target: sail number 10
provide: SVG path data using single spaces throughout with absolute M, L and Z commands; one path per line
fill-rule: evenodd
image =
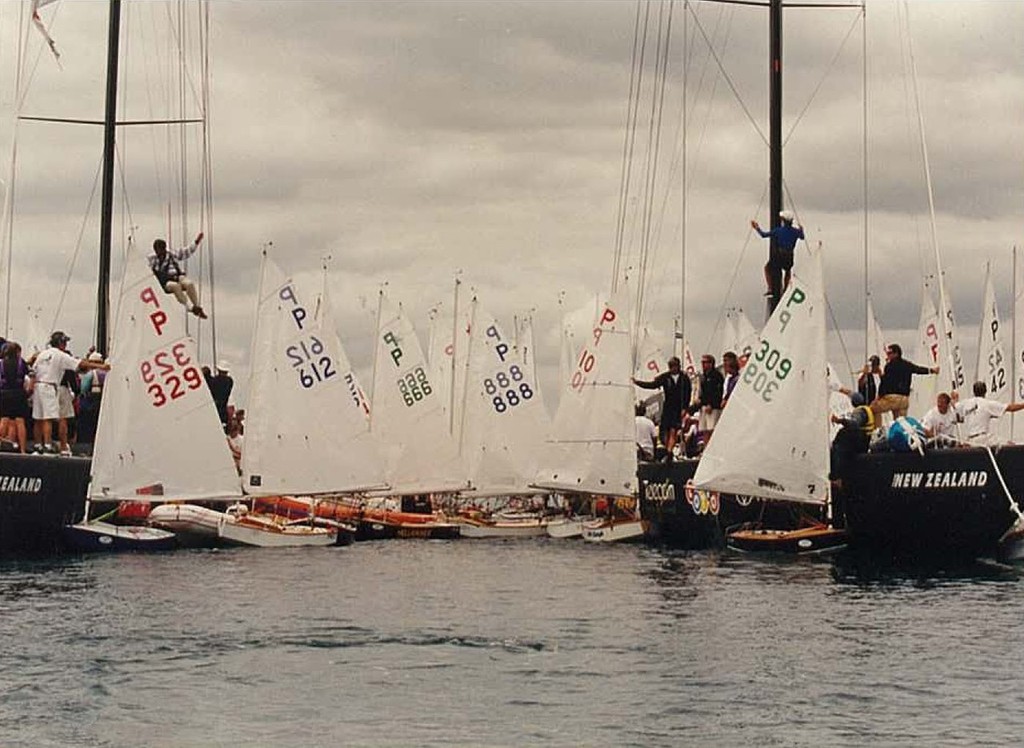
M 152 398 L 151 404 L 158 409 L 171 401 L 178 400 L 190 391 L 199 389 L 204 383 L 203 377 L 190 358 L 185 343 L 178 342 L 168 350 L 159 351 L 150 359 L 143 360 L 140 364 L 140 374 L 144 384 L 148 385 L 147 392 Z
M 762 340 L 758 350 L 743 368 L 743 381 L 747 384 L 767 402 L 772 402 L 772 395 L 778 388 L 781 381 L 785 380 L 792 369 L 792 363 L 790 359 L 785 357 L 766 340 Z

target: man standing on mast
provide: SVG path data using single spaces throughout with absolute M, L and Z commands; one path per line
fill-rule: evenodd
M 763 231 L 756 220 L 751 221 L 752 228 L 763 238 L 771 238 L 769 261 L 764 267 L 764 271 L 767 288 L 765 296 L 770 297 L 772 311 L 778 302 L 782 292 L 789 284 L 794 260 L 794 251 L 797 240 L 806 238 L 802 227 L 794 224 L 795 217 L 792 211 L 782 210 L 779 214 L 781 223 L 768 231 Z

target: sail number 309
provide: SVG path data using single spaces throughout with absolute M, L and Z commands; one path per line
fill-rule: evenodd
M 780 352 L 772 347 L 769 342 L 762 340 L 758 350 L 747 363 L 743 370 L 743 380 L 747 384 L 767 402 L 772 402 L 772 395 L 778 388 L 781 381 L 785 380 L 792 369 L 792 361 L 788 358 L 784 358 Z

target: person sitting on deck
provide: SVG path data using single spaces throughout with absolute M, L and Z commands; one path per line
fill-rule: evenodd
M 166 241 L 162 239 L 156 239 L 153 244 L 154 253 L 148 256 L 149 264 L 164 291 L 172 294 L 189 311 L 201 319 L 206 319 L 207 315 L 198 302 L 198 294 L 194 283 L 186 277 L 179 263 L 194 254 L 205 235 L 201 231 L 191 245 L 172 252 L 168 251 Z
M 852 465 L 854 456 L 867 452 L 871 434 L 875 427 L 875 418 L 872 410 L 865 403 L 865 399 L 861 393 L 855 392 L 850 396 L 853 410 L 840 416 L 833 414 L 830 417 L 831 422 L 842 425 L 833 441 L 830 453 L 830 476 L 836 488 L 841 488 L 843 479 Z
M 637 455 L 638 460 L 653 461 L 655 456 L 655 448 L 657 436 L 657 430 L 654 423 L 646 414 L 644 404 L 636 404 L 635 409 L 635 424 Z
M 963 420 L 956 407 L 953 407 L 951 395 L 943 391 L 936 396 L 936 405 L 927 412 L 921 419 L 921 423 L 925 430 L 925 434 L 934 445 L 941 447 L 955 445 L 957 439 L 956 426 Z
M 987 386 L 983 381 L 976 381 L 973 386 L 974 396 L 956 404 L 956 409 L 964 420 L 966 436 L 969 443 L 975 446 L 993 446 L 997 443 L 995 434 L 991 432 L 992 421 L 1007 412 L 1013 412 L 1024 410 L 1024 402 L 1012 402 L 1008 404 L 986 398 Z
M 794 252 L 797 241 L 806 238 L 802 227 L 794 224 L 795 216 L 790 210 L 782 210 L 779 214 L 781 223 L 768 231 L 763 231 L 756 220 L 751 220 L 751 227 L 763 238 L 771 238 L 769 259 L 764 268 L 767 290 L 764 295 L 777 301 L 785 288 L 789 285 L 794 261 Z

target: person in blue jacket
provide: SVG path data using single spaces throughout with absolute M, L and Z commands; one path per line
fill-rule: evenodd
M 790 210 L 783 210 L 779 214 L 782 223 L 768 231 L 763 231 L 756 220 L 751 220 L 751 226 L 763 238 L 771 238 L 776 239 L 771 244 L 768 263 L 764 267 L 767 290 L 764 296 L 771 297 L 777 302 L 782 292 L 789 284 L 793 265 L 796 242 L 805 237 L 802 227 L 794 224 L 795 216 Z

